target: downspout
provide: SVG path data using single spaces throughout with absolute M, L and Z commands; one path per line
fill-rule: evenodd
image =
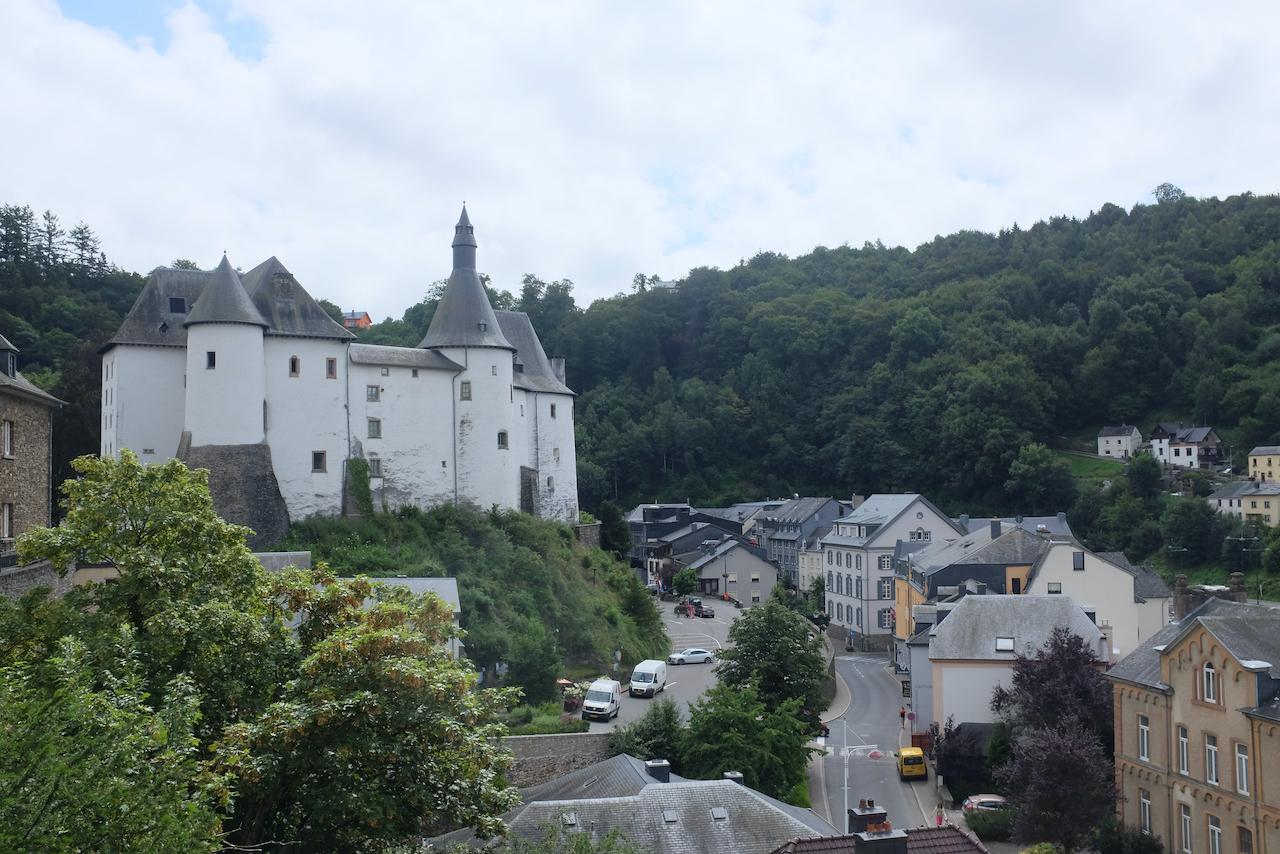
M 1263 829 L 1260 825 L 1258 805 L 1264 802 L 1263 777 L 1260 770 L 1261 762 L 1259 739 L 1260 722 L 1249 717 L 1251 735 L 1250 742 L 1251 755 L 1250 774 L 1254 778 L 1251 782 L 1256 787 L 1252 790 L 1251 801 L 1253 816 L 1254 852 L 1267 850 Z

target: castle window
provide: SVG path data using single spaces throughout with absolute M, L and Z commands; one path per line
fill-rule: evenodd
M 378 402 L 380 399 L 380 387 L 377 385 L 367 385 L 366 390 L 366 398 L 367 402 Z
M 216 369 L 216 351 L 206 351 L 206 369 Z
M 556 418 L 557 414 L 557 407 L 554 403 L 550 405 L 550 418 Z
M 417 368 L 413 368 L 411 372 L 412 379 L 413 378 L 418 378 L 419 374 L 419 370 Z
M 337 358 L 326 358 L 326 378 L 331 379 L 337 379 Z
M 369 476 L 372 478 L 379 478 L 383 477 L 382 459 L 376 457 L 372 457 L 367 460 L 369 469 Z
M 558 463 L 560 460 L 560 448 L 553 448 L 553 460 Z
M 313 473 L 322 473 L 327 471 L 327 451 L 312 451 L 312 469 Z
M 482 320 L 477 323 L 478 329 L 482 332 L 487 331 L 487 322 Z
M 497 365 L 492 365 L 491 368 L 491 375 L 493 376 L 497 376 L 498 371 L 497 369 Z
M 553 477 L 548 476 L 547 481 L 547 488 L 549 492 L 554 492 L 554 482 Z
M 186 314 L 186 302 L 184 297 L 169 297 L 168 301 L 170 313 L 182 314 Z
M 500 449 L 508 449 L 509 445 L 507 431 L 499 431 L 497 435 L 497 447 Z
M 460 400 L 472 400 L 471 389 L 471 385 L 470 381 L 460 381 Z
M 300 374 L 300 359 L 297 355 L 289 357 L 289 377 L 298 377 Z
M 0 444 L 2 444 L 3 457 L 11 459 L 14 455 L 14 422 L 5 419 L 0 426 Z
M 390 371 L 389 367 L 382 367 L 380 372 L 381 376 L 390 376 Z
M 375 439 L 382 439 L 381 420 L 377 418 L 367 418 L 367 432 L 368 438 Z

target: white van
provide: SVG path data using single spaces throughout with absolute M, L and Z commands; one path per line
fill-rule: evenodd
M 667 680 L 667 663 L 657 660 L 646 660 L 641 662 L 634 668 L 631 678 L 629 692 L 633 696 L 646 696 L 653 697 L 664 690 Z
M 582 708 L 582 719 L 596 718 L 607 721 L 618 715 L 620 711 L 621 685 L 617 680 L 599 679 L 592 682 L 587 691 Z

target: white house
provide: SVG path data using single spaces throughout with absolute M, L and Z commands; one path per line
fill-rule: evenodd
M 1189 427 L 1179 423 L 1161 422 L 1150 434 L 1152 453 L 1161 462 L 1174 466 L 1196 469 L 1207 469 L 1226 460 L 1220 439 L 1213 427 Z
M 257 530 L 256 542 L 267 543 L 282 535 L 290 519 L 350 511 L 364 476 L 347 461 L 363 459 L 375 507 L 469 502 L 484 508 L 495 505 L 571 522 L 578 519 L 573 393 L 565 384 L 563 359 L 548 359 L 525 313 L 493 311 L 477 272 L 475 231 L 464 208 L 453 239 L 453 270 L 424 340 L 416 348 L 363 345 L 319 306 L 275 257 L 240 275 L 225 257 L 214 271 L 156 269 L 119 330 L 103 350 L 102 454 L 109 457 L 129 447 L 146 463 L 177 457 L 210 471 L 210 487 L 220 514 Z
M 1097 452 L 1099 456 L 1127 459 L 1136 453 L 1142 442 L 1141 434 L 1137 427 L 1130 425 L 1106 426 L 1099 431 L 1097 438 Z
M 897 541 L 930 542 L 962 535 L 966 532 L 922 496 L 915 493 L 900 494 L 873 494 L 849 514 L 835 521 L 831 532 L 822 538 L 823 565 L 826 572 L 827 610 L 833 624 L 845 627 L 854 635 L 888 635 L 893 631 L 895 596 L 893 554 Z

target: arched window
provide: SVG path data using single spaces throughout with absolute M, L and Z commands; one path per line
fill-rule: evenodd
M 834 559 L 833 556 L 833 552 L 829 551 L 827 553 L 827 562 L 830 566 L 832 564 Z
M 508 435 L 507 431 L 503 430 L 498 432 L 497 437 L 497 447 L 500 449 L 509 449 Z
M 833 614 L 833 604 L 832 600 L 828 599 L 827 602 L 827 614 L 830 618 Z
M 1216 672 L 1211 662 L 1206 662 L 1203 668 L 1203 698 L 1205 702 L 1216 703 L 1217 699 Z
M 827 574 L 827 579 L 826 586 L 828 591 L 833 591 L 833 573 L 829 570 Z
M 298 377 L 300 374 L 300 360 L 298 356 L 294 355 L 289 357 L 289 377 Z
M 842 578 L 840 574 L 835 574 L 835 584 L 834 591 L 839 594 L 843 593 L 843 587 Z
M 845 583 L 846 591 L 849 595 L 853 595 L 854 591 L 854 587 L 853 578 L 850 574 L 846 574 L 845 579 Z
M 860 570 L 862 569 L 862 557 L 859 553 L 856 557 L 856 568 Z
M 844 608 L 842 603 L 837 603 L 836 607 L 837 609 L 837 622 L 844 622 Z

